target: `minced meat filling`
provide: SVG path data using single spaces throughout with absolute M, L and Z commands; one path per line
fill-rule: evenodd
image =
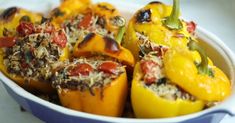
M 125 69 L 120 63 L 116 62 L 113 60 L 106 57 L 98 56 L 99 57 L 85 58 L 76 59 L 71 63 L 67 63 L 63 66 L 61 68 L 61 65 L 59 69 L 54 75 L 52 81 L 54 86 L 60 89 L 61 88 L 65 88 L 74 90 L 78 90 L 77 89 L 81 91 L 89 89 L 92 94 L 92 89 L 95 88 L 102 88 L 114 80 L 122 74 L 125 70 Z
M 164 73 L 164 66 L 162 62 L 162 58 L 161 56 L 157 56 L 157 51 L 153 51 L 151 52 L 143 57 L 144 58 L 140 61 L 140 65 L 143 75 L 142 80 L 142 84 L 149 89 L 153 91 L 159 96 L 166 99 L 171 100 L 175 100 L 180 99 L 194 101 L 196 100 L 196 98 L 183 90 L 181 88 L 174 84 L 168 79 L 166 77 Z
M 56 43 L 52 42 L 52 32 L 49 33 L 45 32 L 45 25 L 41 26 L 38 26 L 37 29 L 40 27 L 40 32 L 27 35 L 23 37 L 18 37 L 16 43 L 13 47 L 7 48 L 5 50 L 4 60 L 4 64 L 7 68 L 8 72 L 12 74 L 19 75 L 23 77 L 27 80 L 31 79 L 35 80 L 39 80 L 48 81 L 52 74 L 51 71 L 51 64 L 52 64 L 58 61 L 62 50 Z

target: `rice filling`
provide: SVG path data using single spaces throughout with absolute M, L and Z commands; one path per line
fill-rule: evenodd
M 18 38 L 15 45 L 14 46 L 9 48 L 5 48 L 4 51 L 3 61 L 9 73 L 17 75 L 24 77 L 25 80 L 38 80 L 49 81 L 52 74 L 51 65 L 55 63 L 59 60 L 60 56 L 62 53 L 62 49 L 57 44 L 52 41 L 53 36 L 50 33 L 44 32 L 48 25 L 44 24 L 34 28 L 40 29 L 38 28 L 40 28 L 41 32 L 34 33 L 23 37 L 18 37 Z
M 124 66 L 123 66 L 119 63 L 111 58 L 109 58 L 101 56 L 95 56 L 97 57 L 75 59 L 72 63 L 68 62 L 65 65 L 60 67 L 58 71 L 55 72 L 52 80 L 53 84 L 53 86 L 59 89 L 62 88 L 67 89 L 84 91 L 85 90 L 90 90 L 92 94 L 92 89 L 97 88 L 102 88 L 106 85 L 111 83 L 114 80 L 120 76 L 125 70 Z M 112 73 L 107 72 L 99 69 L 102 64 L 109 62 L 110 62 L 117 65 L 117 66 Z M 78 65 L 82 65 L 91 66 L 86 68 L 86 71 L 88 68 L 90 72 L 84 73 L 84 71 L 80 70 L 80 69 L 85 66 L 81 66 L 77 67 Z M 75 69 L 78 69 L 76 70 L 80 72 L 79 73 L 73 74 L 75 72 L 71 72 Z

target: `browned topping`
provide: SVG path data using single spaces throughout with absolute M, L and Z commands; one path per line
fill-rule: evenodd
M 142 10 L 137 13 L 136 20 L 138 23 L 143 23 L 152 21 L 151 20 L 151 10 L 149 9 L 147 10 Z
M 84 41 L 82 41 L 78 44 L 78 48 L 82 48 L 84 46 L 91 40 L 92 40 L 93 37 L 95 37 L 95 33 L 90 33 L 87 35 L 86 36 L 83 40 Z
M 0 19 L 7 21 L 9 21 L 11 18 L 12 17 L 17 13 L 18 9 L 17 7 L 12 7 L 10 8 L 9 8 L 3 11 L 1 15 L 0 14 Z
M 113 8 L 108 8 L 108 7 L 104 5 L 98 4 L 98 7 L 105 10 L 113 12 L 116 10 Z
M 164 4 L 162 2 L 158 1 L 153 1 L 148 4 Z
M 119 45 L 114 39 L 107 36 L 104 36 L 103 38 L 105 42 L 105 49 L 107 52 L 116 53 L 120 52 L 120 46 Z

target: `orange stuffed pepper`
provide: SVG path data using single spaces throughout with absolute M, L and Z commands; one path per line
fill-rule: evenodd
M 13 37 L 0 37 L 0 45 L 1 49 L 0 54 L 1 52 L 0 61 L 0 68 L 3 73 L 18 84 L 28 90 L 33 91 L 48 93 L 54 92 L 54 90 L 51 86 L 50 79 L 51 74 L 52 76 L 52 70 L 55 65 L 60 61 L 66 60 L 69 56 L 68 54 L 67 41 L 66 36 L 63 30 L 54 28 L 54 26 L 47 22 L 37 25 L 30 22 L 20 22 L 16 29 L 17 35 Z
M 128 85 L 126 72 L 125 67 L 129 66 L 133 67 L 134 63 L 134 58 L 130 51 L 127 50 L 118 44 L 115 40 L 111 38 L 106 36 L 102 36 L 94 33 L 91 33 L 86 36 L 82 42 L 76 44 L 74 52 L 74 56 L 79 57 L 74 59 L 72 63 L 69 63 L 63 66 L 58 68 L 59 70 L 54 74 L 53 81 L 53 85 L 57 88 L 60 100 L 63 106 L 73 109 L 85 112 L 102 115 L 111 116 L 121 116 L 124 106 L 127 95 L 128 89 Z
M 97 33 L 104 36 L 108 36 L 113 38 L 117 36 L 119 28 L 125 25 L 125 19 L 121 16 L 119 12 L 114 6 L 110 4 L 105 2 L 100 3 L 88 5 L 86 9 L 83 9 L 83 11 L 77 11 L 72 14 L 63 17 L 63 21 L 59 22 L 55 22 L 57 21 L 56 19 L 52 19 L 52 23 L 56 23 L 60 26 L 65 29 L 65 31 L 68 36 L 68 42 L 73 45 L 78 41 L 82 41 L 86 35 L 92 32 Z

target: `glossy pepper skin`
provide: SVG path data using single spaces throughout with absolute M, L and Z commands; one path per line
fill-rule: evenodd
M 140 65 L 140 63 L 137 63 L 135 67 L 133 77 L 131 91 L 131 100 L 134 112 L 136 117 L 141 118 L 156 118 L 173 117 L 192 113 L 197 112 L 203 109 L 205 104 L 202 100 L 190 101 L 186 100 L 178 99 L 174 101 L 165 99 L 161 97 L 160 97 L 153 91 L 144 86 L 141 82 L 141 79 L 143 75 Z
M 166 54 L 164 58 L 164 63 L 167 77 L 174 83 L 176 84 L 185 90 L 189 93 L 202 100 L 211 101 L 221 101 L 223 100 L 231 94 L 231 84 L 229 80 L 225 74 L 218 68 L 212 64 L 212 62 L 208 65 L 209 64 L 204 65 L 205 69 L 200 67 L 202 63 L 204 64 L 206 63 L 208 58 L 205 56 L 201 55 L 200 54 L 199 59 L 202 59 L 200 64 L 199 65 L 195 65 L 195 61 L 198 61 L 198 55 L 197 56 L 193 55 L 193 52 L 186 49 L 175 48 L 170 50 L 166 53 Z
M 126 34 L 124 38 L 123 46 L 130 50 L 132 52 L 136 59 L 138 59 L 139 53 L 140 50 L 138 46 L 139 44 L 139 39 L 136 33 L 144 34 L 150 41 L 156 43 L 156 44 L 165 46 L 170 47 L 180 47 L 184 48 L 187 47 L 187 41 L 188 43 L 187 37 L 191 36 L 188 30 L 187 25 L 184 21 L 180 20 L 180 27 L 177 29 L 170 29 L 167 25 L 166 27 L 166 22 L 165 22 L 167 17 L 170 18 L 171 14 L 171 10 L 173 14 L 175 12 L 176 12 L 176 16 L 174 17 L 178 19 L 179 15 L 179 7 L 178 9 L 173 11 L 171 6 L 166 5 L 160 2 L 151 2 L 143 8 L 138 11 L 137 12 L 131 19 L 129 22 L 127 29 Z
M 30 12 L 24 9 L 19 8 L 15 7 L 10 7 L 12 8 L 5 9 L 2 13 L 1 11 L 0 20 L 0 37 L 8 35 L 9 36 L 14 36 L 16 32 L 15 30 L 18 25 L 19 25 L 20 21 L 29 21 L 33 23 L 37 22 L 41 22 L 42 17 L 41 14 L 35 13 Z M 8 32 L 8 33 L 4 31 L 4 27 L 5 28 L 11 32 Z
M 73 109 L 90 113 L 109 116 L 121 116 L 125 103 L 127 95 L 128 89 L 128 85 L 126 71 L 124 70 L 125 72 L 123 73 L 109 84 L 103 87 L 103 97 L 101 94 L 101 88 L 97 88 L 93 90 L 95 95 L 91 95 L 90 91 L 88 90 L 84 91 L 64 89 L 58 90 L 58 95 L 59 93 L 60 100 L 63 106 Z M 95 53 L 96 54 L 100 54 L 108 56 L 114 58 L 118 60 L 122 63 L 126 65 L 134 66 L 134 59 L 133 55 L 129 51 L 122 47 L 113 39 L 96 34 L 92 33 L 88 35 L 87 35 L 85 39 L 81 42 L 76 45 L 74 49 L 74 56 L 79 57 L 83 56 L 88 57 Z
M 126 71 L 119 76 L 119 77 L 114 80 L 108 85 L 103 88 L 103 92 L 102 93 L 100 88 L 96 88 L 93 90 L 94 94 L 92 96 L 89 90 L 83 91 L 63 89 L 62 90 L 58 92 L 60 100 L 63 106 L 73 109 L 77 110 L 94 114 L 109 116 L 115 116 L 113 117 L 121 116 L 123 111 L 127 94 L 127 90 L 128 86 L 127 82 L 127 78 Z
M 55 91 L 52 87 L 50 83 L 43 82 L 36 80 L 32 80 L 32 79 L 28 82 L 26 82 L 24 78 L 21 76 L 9 73 L 7 70 L 6 66 L 4 65 L 3 60 L 4 53 L 2 48 L 6 48 L 5 47 L 1 47 L 0 50 L 0 68 L 1 72 L 2 72 L 8 77 L 14 81 L 20 86 L 26 89 L 26 90 L 40 92 L 49 94 L 47 93 L 54 93 Z M 69 59 L 69 49 L 67 46 L 63 48 L 61 55 L 59 60 L 61 61 L 65 61 L 65 60 Z
M 109 56 L 117 59 L 125 64 L 126 64 L 133 67 L 135 62 L 134 58 L 131 52 L 128 50 L 124 48 L 113 39 L 105 36 L 104 37 L 100 35 L 94 33 L 90 33 L 85 37 L 83 41 L 79 43 L 78 41 L 76 45 L 75 44 L 73 55 L 76 57 L 90 55 L 93 53 L 97 53 Z
M 63 23 L 64 19 L 68 17 L 69 16 L 73 15 L 75 13 L 80 13 L 87 9 L 91 4 L 91 1 L 89 0 L 63 0 L 60 5 L 60 6 L 56 8 L 52 11 L 50 12 L 50 16 L 52 19 L 53 24 L 56 25 L 56 24 L 61 25 L 59 24 Z

